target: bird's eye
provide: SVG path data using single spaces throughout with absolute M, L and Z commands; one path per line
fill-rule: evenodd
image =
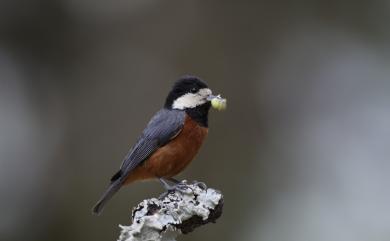
M 193 88 L 189 91 L 191 91 L 191 93 L 196 93 L 197 92 L 197 88 L 193 87 L 195 88 Z

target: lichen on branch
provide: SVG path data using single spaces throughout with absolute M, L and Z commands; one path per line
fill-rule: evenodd
M 118 241 L 144 241 L 148 240 L 161 241 L 174 241 L 177 236 L 181 234 L 186 234 L 192 231 L 199 226 L 204 225 L 210 222 L 215 222 L 222 215 L 223 201 L 223 195 L 218 191 L 211 188 L 206 188 L 198 183 L 187 184 L 184 180 L 179 191 L 172 191 L 160 198 L 155 198 L 147 199 L 138 204 L 133 210 L 132 215 L 133 223 L 129 226 L 119 226 L 122 230 Z

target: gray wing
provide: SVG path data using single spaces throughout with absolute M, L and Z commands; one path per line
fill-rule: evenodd
M 100 214 L 106 204 L 120 188 L 131 170 L 132 170 L 151 155 L 155 151 L 160 147 L 166 144 L 180 132 L 184 126 L 185 116 L 184 111 L 163 109 L 158 112 L 155 115 L 151 120 L 136 143 L 125 157 L 120 169 L 111 179 L 111 183 L 97 203 L 93 208 L 93 213 Z
M 120 169 L 112 178 L 111 181 L 114 181 L 120 178 L 123 179 L 128 175 L 128 173 L 146 159 L 155 151 L 160 147 L 166 144 L 180 132 L 184 125 L 185 117 L 185 111 L 162 109 L 156 113 L 154 117 L 152 118 L 134 146 L 131 149 L 124 159 Z

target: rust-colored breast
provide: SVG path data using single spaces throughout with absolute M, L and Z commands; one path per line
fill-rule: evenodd
M 184 127 L 178 135 L 166 145 L 160 148 L 155 152 L 142 164 L 133 170 L 129 175 L 125 183 L 130 183 L 137 180 L 159 177 L 173 177 L 179 173 L 190 163 L 197 153 L 201 146 L 206 135 L 207 137 L 208 129 L 200 126 L 188 116 L 186 116 Z

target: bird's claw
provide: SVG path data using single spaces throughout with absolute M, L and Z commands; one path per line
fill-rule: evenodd
M 167 191 L 160 195 L 160 199 L 164 198 L 170 193 L 172 193 L 176 191 L 183 193 L 188 193 L 188 189 L 190 189 L 187 184 L 187 181 L 185 180 L 181 181 L 181 182 L 174 179 L 169 179 L 159 178 L 160 182 L 162 183 L 164 187 Z M 174 182 L 174 184 L 169 184 L 168 181 Z
M 159 196 L 159 199 L 162 199 L 166 197 L 171 193 L 178 192 L 187 194 L 193 191 L 193 190 L 188 184 L 186 180 L 180 181 L 177 180 L 172 178 L 168 179 L 163 178 L 159 178 L 160 182 L 162 183 L 164 187 L 167 191 L 163 193 Z M 208 189 L 207 188 L 207 185 L 203 182 L 195 181 L 191 184 L 194 185 L 195 185 L 204 190 Z M 175 184 L 170 184 L 169 182 L 173 182 Z
M 207 186 L 204 182 L 200 182 L 195 180 L 193 183 L 193 184 L 198 186 L 200 188 L 204 190 L 208 189 L 207 188 Z
M 159 196 L 159 199 L 163 199 L 169 195 L 171 193 L 177 192 L 184 193 L 189 193 L 189 190 L 187 190 L 191 188 L 185 183 L 187 182 L 182 182 L 172 185 L 164 185 L 167 191 L 163 193 Z

